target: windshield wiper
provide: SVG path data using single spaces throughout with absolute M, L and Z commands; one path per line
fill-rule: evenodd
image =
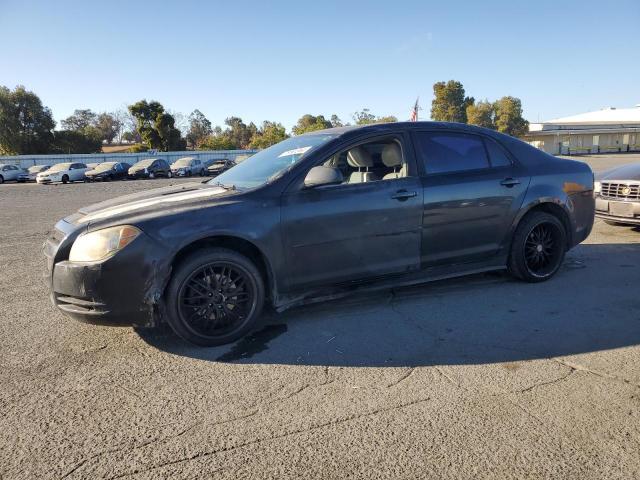
M 203 182 L 211 185 L 220 187 L 225 189 L 226 190 L 236 190 L 236 186 L 232 184 L 224 184 L 220 182 L 212 183 L 207 183 L 210 181 Z

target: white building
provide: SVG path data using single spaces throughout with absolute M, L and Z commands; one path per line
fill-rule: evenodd
M 610 108 L 556 119 L 540 123 L 531 123 L 526 138 L 528 143 L 551 154 L 560 154 L 569 155 L 573 154 L 640 151 L 640 103 L 632 108 Z

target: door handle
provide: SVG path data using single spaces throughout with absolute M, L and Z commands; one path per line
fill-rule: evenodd
M 417 196 L 417 192 L 413 191 L 414 192 L 409 192 L 405 190 L 400 190 L 391 196 L 392 199 L 395 199 L 400 201 L 404 201 L 410 198 L 415 197 Z
M 503 186 L 510 188 L 521 183 L 519 180 L 512 178 L 507 178 L 503 180 L 499 183 Z

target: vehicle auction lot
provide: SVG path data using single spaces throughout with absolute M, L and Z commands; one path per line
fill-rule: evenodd
M 640 478 L 640 228 L 612 227 L 598 220 L 588 241 L 569 252 L 561 272 L 548 283 L 523 284 L 501 274 L 480 275 L 298 308 L 270 318 L 265 329 L 233 345 L 211 349 L 192 347 L 166 332 L 153 333 L 80 324 L 65 317 L 51 306 L 43 279 L 42 241 L 57 220 L 80 207 L 126 193 L 190 180 L 173 179 L 45 186 L 7 184 L 0 186 L 0 283 L 3 299 L 0 321 L 0 478 L 341 478 L 352 476 L 379 478 Z M 608 158 L 585 159 L 597 169 L 638 160 L 637 154 Z

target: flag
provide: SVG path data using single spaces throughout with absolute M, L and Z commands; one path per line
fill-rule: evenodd
M 419 97 L 418 97 L 412 110 L 410 116 L 410 121 L 418 121 L 419 100 Z

